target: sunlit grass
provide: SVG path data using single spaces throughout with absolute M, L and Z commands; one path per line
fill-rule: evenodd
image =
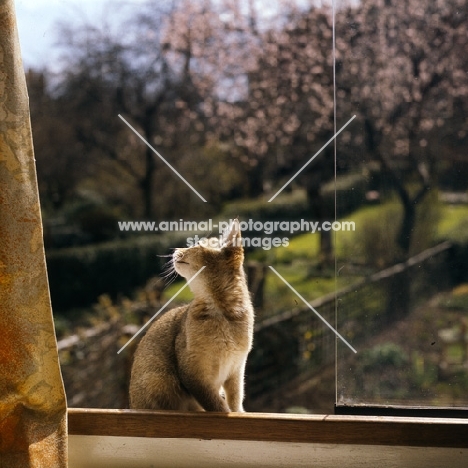
M 438 224 L 437 237 L 441 239 L 446 238 L 457 240 L 467 240 L 468 236 L 468 205 L 444 205 L 441 211 L 441 217 Z
M 317 298 L 322 297 L 344 286 L 346 281 L 344 278 L 326 277 L 310 276 L 308 272 L 308 268 L 306 264 L 294 264 L 290 265 L 282 265 L 275 267 L 278 272 L 306 301 L 310 302 Z M 273 312 L 292 309 L 297 306 L 304 306 L 302 300 L 273 272 L 269 271 L 266 279 L 265 292 L 265 315 L 269 315 Z
M 319 253 L 319 235 L 316 233 L 312 234 L 310 233 L 306 233 L 289 239 L 289 245 L 285 247 L 280 247 L 272 251 L 271 261 L 275 263 L 288 263 L 297 260 L 307 260 L 312 261 L 317 260 Z
M 193 295 L 191 291 L 189 286 L 187 286 L 179 293 L 180 290 L 187 284 L 184 278 L 180 278 L 165 288 L 162 295 L 162 303 L 164 304 L 171 299 L 174 295 L 178 294 L 174 302 L 171 306 L 174 304 L 187 303 L 193 299 Z

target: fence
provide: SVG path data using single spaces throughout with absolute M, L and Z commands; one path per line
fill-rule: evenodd
M 401 319 L 418 303 L 449 287 L 453 281 L 453 247 L 448 241 L 410 258 L 404 263 L 395 265 L 335 293 L 315 300 L 311 304 L 329 324 L 335 327 L 355 348 L 396 320 Z M 299 377 L 306 379 L 319 372 L 321 368 L 334 362 L 336 354 L 336 337 L 309 307 L 299 307 L 261 322 L 256 327 L 254 347 L 249 357 L 247 369 L 247 395 L 254 400 L 259 397 L 281 387 Z
M 118 359 L 119 344 L 123 335 L 123 323 L 119 320 L 111 320 L 110 322 L 84 331 L 66 338 L 58 342 L 58 347 L 63 378 L 69 407 L 110 408 L 116 409 L 128 407 L 127 388 L 127 382 L 129 371 L 128 355 Z
M 402 317 L 418 302 L 426 299 L 451 285 L 454 268 L 454 256 L 452 244 L 446 242 L 423 252 L 403 263 L 391 267 L 337 292 L 314 301 L 310 303 L 328 323 L 335 327 L 338 316 L 338 331 L 356 347 L 385 326 Z M 298 307 L 258 323 L 255 328 L 254 347 L 249 357 L 246 372 L 246 395 L 248 401 L 254 401 L 282 387 L 294 379 L 300 378 L 305 379 L 320 372 L 323 367 L 333 363 L 335 358 L 336 338 L 329 328 L 307 307 Z M 58 342 L 64 380 L 70 406 L 119 408 L 127 405 L 127 388 L 131 358 L 131 349 L 117 356 L 117 351 L 123 343 L 126 330 L 125 323 L 116 319 L 107 324 Z

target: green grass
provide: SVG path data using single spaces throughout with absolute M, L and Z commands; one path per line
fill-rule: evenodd
M 448 239 L 456 241 L 467 242 L 468 240 L 468 205 L 443 205 L 443 209 L 441 211 L 441 217 L 438 225 L 437 238 L 442 239 Z
M 334 277 L 311 277 L 308 272 L 308 265 L 304 264 L 278 265 L 275 268 L 282 277 L 302 296 L 309 302 L 332 292 L 344 286 L 345 278 L 338 278 L 336 282 Z M 265 291 L 265 316 L 271 315 L 272 313 L 291 309 L 295 307 L 304 305 L 300 298 L 273 272 L 269 272 L 266 280 Z
M 162 302 L 165 303 L 169 300 L 183 288 L 187 284 L 185 280 L 181 278 L 182 279 L 178 279 L 170 285 L 164 289 L 162 296 Z M 190 302 L 193 298 L 193 294 L 190 290 L 189 286 L 186 286 L 177 296 L 173 303 L 172 302 L 171 307 L 182 303 L 186 303 Z
M 301 260 L 316 261 L 319 254 L 319 235 L 316 233 L 313 234 L 309 233 L 305 233 L 290 239 L 288 247 L 282 247 L 272 250 L 271 260 L 277 263 L 289 263 L 295 260 Z
M 362 207 L 342 220 L 355 222 L 355 230 L 347 232 L 345 231 L 336 233 L 335 238 L 335 253 L 338 259 L 349 259 L 356 256 L 361 257 L 362 255 L 360 251 L 362 231 L 369 222 L 380 217 L 386 208 L 386 205 L 374 205 Z

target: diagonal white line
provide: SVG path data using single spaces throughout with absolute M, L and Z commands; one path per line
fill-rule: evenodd
M 132 126 L 120 113 L 118 116 L 137 136 L 157 155 L 176 175 L 196 194 L 203 202 L 207 202 L 199 192 L 179 173 L 160 153 Z
M 341 339 L 354 353 L 357 353 L 357 350 L 339 333 L 326 321 L 306 299 L 283 278 L 272 266 L 268 266 L 288 287 L 308 306 L 318 317 L 329 329 L 333 331 L 337 337 Z
M 312 158 L 303 165 L 300 170 L 297 171 L 282 187 L 275 195 L 268 200 L 269 203 L 274 200 L 293 180 L 313 161 L 332 141 L 347 127 L 356 116 L 355 114 L 351 119 L 349 119 L 347 123 L 326 142 L 312 157 Z
M 174 294 L 170 300 L 154 314 L 152 318 L 145 323 L 132 337 L 117 353 L 118 354 L 126 348 L 144 329 L 163 311 L 181 292 L 197 277 L 206 266 L 204 266 L 198 270 L 196 274 L 181 288 L 179 290 L 176 294 Z

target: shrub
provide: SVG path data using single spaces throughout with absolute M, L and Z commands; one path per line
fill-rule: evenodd
M 409 360 L 406 352 L 398 345 L 390 342 L 391 343 L 384 343 L 367 350 L 364 350 L 361 357 L 360 364 L 364 372 L 369 372 L 373 370 L 380 370 L 384 367 L 388 366 L 396 368 L 405 368 Z
M 60 310 L 88 305 L 95 301 L 100 294 L 107 293 L 113 296 L 130 293 L 134 287 L 142 284 L 151 276 L 160 274 L 165 260 L 157 255 L 163 255 L 168 253 L 170 248 L 177 245 L 176 239 L 159 236 L 136 237 L 125 241 L 118 241 L 81 247 L 56 250 L 47 253 L 47 261 L 49 281 L 53 306 L 56 310 Z
M 398 230 L 401 220 L 401 207 L 395 204 L 391 204 L 373 212 L 365 219 L 360 227 L 360 244 L 359 248 L 366 264 L 381 268 L 391 265 L 398 256 L 399 250 L 396 241 Z

